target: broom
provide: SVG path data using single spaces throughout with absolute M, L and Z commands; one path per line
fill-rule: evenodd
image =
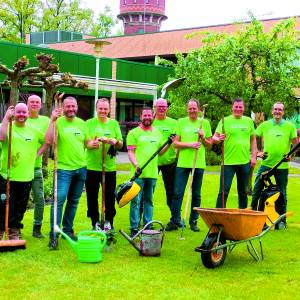
M 12 118 L 10 118 L 9 121 L 9 126 L 8 147 L 8 152 L 7 173 L 6 192 L 5 213 L 5 240 L 1 240 L 0 243 L 0 252 L 11 251 L 13 251 L 19 249 L 25 249 L 26 247 L 26 241 L 24 240 L 9 240 L 9 231 L 8 227 L 9 217 L 9 211 L 10 189 L 10 176 L 11 158 L 11 154 L 12 132 Z

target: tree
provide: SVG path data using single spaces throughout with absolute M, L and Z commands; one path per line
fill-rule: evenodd
M 65 30 L 84 33 L 86 34 L 104 37 L 110 34 L 112 27 L 118 22 L 112 16 L 110 8 L 106 7 L 104 11 L 95 18 L 93 10 L 88 8 L 84 8 L 81 0 L 0 0 L 0 38 L 15 42 L 25 42 L 25 35 L 31 32 L 38 31 Z
M 43 13 L 41 17 L 41 23 L 37 27 L 38 31 L 61 30 L 67 30 L 77 32 L 82 32 L 89 33 L 93 25 L 93 18 L 94 14 L 92 9 L 84 8 L 81 5 L 81 0 L 72 0 L 68 1 L 64 0 L 45 0 L 46 8 Z
M 113 17 L 110 7 L 106 6 L 105 7 L 104 12 L 100 12 L 97 19 L 96 23 L 94 25 L 90 34 L 93 36 L 100 37 L 106 37 L 110 35 L 111 33 L 112 28 L 117 24 L 117 20 Z
M 4 81 L 2 85 L 11 87 L 10 96 L 10 104 L 15 105 L 19 98 L 19 91 L 22 86 L 33 86 L 42 88 L 46 90 L 46 112 L 49 116 L 51 113 L 53 97 L 58 88 L 63 87 L 69 87 L 87 89 L 88 85 L 83 82 L 75 80 L 70 73 L 65 73 L 61 75 L 57 75 L 54 79 L 53 75 L 59 72 L 59 68 L 57 64 L 52 64 L 52 55 L 40 53 L 35 56 L 38 62 L 38 67 L 25 68 L 29 63 L 28 59 L 24 56 L 19 59 L 14 65 L 12 69 L 7 68 L 6 66 L 0 64 L 0 73 L 7 75 L 7 80 Z
M 256 113 L 263 112 L 268 116 L 272 105 L 275 101 L 283 101 L 286 105 L 286 111 L 288 115 L 298 105 L 292 89 L 300 86 L 300 68 L 294 62 L 300 59 L 297 50 L 300 46 L 295 29 L 295 19 L 288 19 L 276 24 L 269 32 L 265 32 L 262 23 L 253 18 L 251 24 L 243 25 L 234 35 L 226 34 L 206 33 L 202 41 L 204 46 L 191 52 L 185 57 L 181 54 L 177 54 L 177 64 L 163 61 L 164 64 L 174 65 L 176 78 L 186 77 L 184 83 L 170 95 L 171 104 L 171 112 L 175 112 L 191 97 L 199 98 L 201 102 L 210 104 L 207 113 L 208 117 L 213 120 L 214 126 L 221 116 L 230 112 L 231 100 L 236 97 L 242 97 L 245 102 L 248 116 L 251 110 Z M 195 38 L 195 35 L 189 37 Z
M 0 33 L 0 37 L 11 41 L 18 42 L 24 42 L 26 33 L 29 33 L 36 25 L 36 16 L 42 6 L 41 0 L 0 0 L 0 24 L 1 28 Z
M 38 67 L 33 67 L 25 68 L 29 63 L 28 59 L 24 56 L 22 57 L 14 64 L 12 69 L 7 68 L 5 65 L 0 64 L 0 73 L 7 75 L 7 80 L 4 81 L 3 86 L 10 86 L 10 99 L 9 101 L 10 105 L 14 105 L 18 102 L 19 96 L 19 90 L 22 86 L 25 78 L 32 77 L 45 78 L 51 76 L 59 71 L 58 65 L 52 63 L 52 55 L 41 54 L 37 54 L 36 58 L 38 62 Z

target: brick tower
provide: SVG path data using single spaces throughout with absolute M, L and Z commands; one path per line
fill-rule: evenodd
M 124 35 L 131 34 L 152 32 L 156 32 L 160 31 L 161 22 L 167 19 L 167 17 L 165 14 L 165 0 L 120 0 L 120 13 L 118 16 L 119 19 L 123 21 L 124 27 Z

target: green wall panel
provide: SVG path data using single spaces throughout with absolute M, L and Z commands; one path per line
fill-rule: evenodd
M 61 72 L 69 72 L 77 75 L 90 76 L 95 77 L 95 57 L 90 55 L 81 54 L 55 50 L 27 45 L 11 43 L 4 41 L 0 41 L 0 62 L 7 65 L 11 69 L 14 62 L 15 63 L 17 59 L 25 55 L 30 60 L 30 66 L 33 66 L 37 64 L 35 57 L 37 53 L 53 54 L 53 63 L 58 63 L 60 67 Z M 121 80 L 139 82 L 151 83 L 160 85 L 168 80 L 168 77 L 173 75 L 174 70 L 171 68 L 127 61 L 116 59 L 117 65 L 117 79 Z M 108 58 L 100 58 L 100 78 L 112 78 L 112 64 L 113 60 Z M 149 99 L 149 96 L 133 95 L 132 99 Z M 120 93 L 120 97 L 131 99 L 128 94 Z M 0 74 L 0 81 L 4 80 L 5 76 Z M 93 91 L 87 93 L 93 95 Z M 104 95 L 110 97 L 110 93 Z M 78 90 L 73 90 L 77 93 L 78 93 Z

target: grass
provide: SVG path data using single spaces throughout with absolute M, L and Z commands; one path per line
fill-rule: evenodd
M 27 242 L 27 250 L 0 254 L 0 275 L 1 299 L 202 299 L 299 299 L 300 263 L 299 251 L 300 243 L 300 209 L 299 205 L 300 179 L 291 177 L 288 185 L 289 209 L 295 213 L 288 221 L 288 230 L 270 232 L 262 238 L 265 258 L 262 262 L 255 262 L 248 254 L 245 244 L 239 245 L 227 257 L 223 266 L 213 270 L 204 268 L 198 254 L 192 250 L 201 243 L 206 235 L 207 229 L 203 222 L 199 221 L 201 233 L 193 233 L 188 229 L 184 230 L 185 241 L 178 240 L 178 232 L 167 232 L 160 257 L 140 257 L 135 249 L 121 236 L 117 236 L 118 242 L 110 250 L 104 252 L 103 262 L 96 264 L 84 264 L 77 261 L 75 254 L 65 240 L 60 240 L 59 251 L 49 251 L 47 245 L 48 239 L 36 240 L 31 237 L 33 213 L 31 209 L 25 214 L 23 235 Z M 214 207 L 218 187 L 219 175 L 210 174 L 204 176 L 202 192 L 202 207 Z M 166 224 L 170 216 L 167 208 L 162 181 L 159 178 L 155 192 L 154 209 L 154 218 Z M 92 227 L 86 216 L 86 200 L 83 194 L 75 220 L 75 230 L 79 231 Z M 129 205 L 117 210 L 115 222 L 116 229 L 128 230 L 129 222 Z M 229 207 L 237 207 L 237 194 L 234 182 L 228 202 Z M 49 207 L 46 207 L 43 231 L 46 235 L 49 228 Z M 122 182 L 128 179 L 130 175 L 118 175 L 118 181 Z

